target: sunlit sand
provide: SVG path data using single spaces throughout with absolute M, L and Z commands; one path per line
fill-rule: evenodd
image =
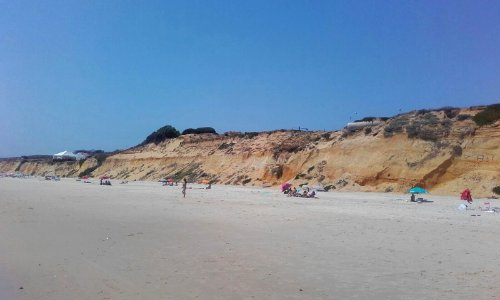
M 0 178 L 0 298 L 5 299 L 349 299 L 492 299 L 500 296 L 500 237 L 499 233 L 500 213 L 458 210 L 458 197 L 425 196 L 431 203 L 411 203 L 408 195 L 368 193 L 318 193 L 319 199 L 288 198 L 274 189 L 250 188 L 214 185 L 210 191 L 199 185 L 189 185 L 186 198 L 182 198 L 180 186 L 166 187 L 150 182 L 130 182 L 125 185 L 113 180 L 113 186 L 100 186 L 97 180 L 90 184 L 67 179 L 58 182 L 33 179 Z M 500 205 L 500 200 L 475 199 L 475 208 L 487 200 L 492 207 Z

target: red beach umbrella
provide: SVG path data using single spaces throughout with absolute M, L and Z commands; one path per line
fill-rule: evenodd
M 292 186 L 290 185 L 292 184 L 285 182 L 283 183 L 282 183 L 281 187 L 281 191 L 283 192 Z

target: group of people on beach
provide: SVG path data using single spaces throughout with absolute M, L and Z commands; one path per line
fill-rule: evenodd
M 102 179 L 101 177 L 100 181 L 100 185 L 110 185 L 108 186 L 112 185 L 110 180 L 108 179 Z
M 301 191 L 297 190 L 297 188 L 290 186 L 284 190 L 283 193 L 287 195 L 289 197 L 297 197 L 310 198 L 314 198 L 316 197 L 316 193 L 313 189 L 312 191 L 308 188 L 310 187 L 303 188 Z

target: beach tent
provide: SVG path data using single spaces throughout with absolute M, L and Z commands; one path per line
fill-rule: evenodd
M 84 155 L 80 153 L 76 154 L 70 151 L 62 151 L 64 152 L 57 153 L 53 155 L 53 160 L 80 160 L 85 158 L 85 156 Z
M 75 154 L 76 160 L 83 160 L 87 158 L 89 156 L 85 153 L 83 153 L 79 152 Z

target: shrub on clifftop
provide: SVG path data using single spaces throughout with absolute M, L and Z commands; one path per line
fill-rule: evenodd
M 495 104 L 493 105 L 487 106 L 484 110 L 476 114 L 473 118 L 476 124 L 480 126 L 487 125 L 491 124 L 500 119 L 500 104 Z
M 217 134 L 215 130 L 216 129 L 214 129 L 210 127 L 201 127 L 195 129 L 191 128 L 185 129 L 182 133 L 182 135 L 191 134 L 199 134 L 208 133 Z
M 173 127 L 169 125 L 167 125 L 163 127 L 150 134 L 142 144 L 143 145 L 150 143 L 153 143 L 158 144 L 165 140 L 175 138 L 179 136 L 180 136 L 180 134 L 178 130 Z

